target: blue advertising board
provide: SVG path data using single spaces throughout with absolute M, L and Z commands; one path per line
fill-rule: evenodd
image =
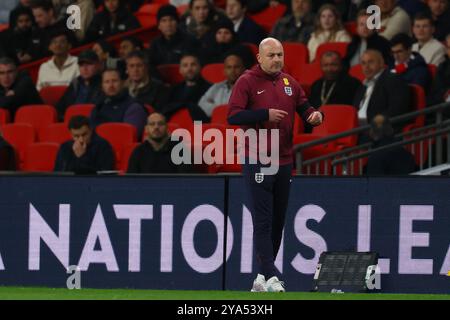
M 79 268 L 81 277 L 81 286 L 87 288 L 126 288 L 214 290 L 249 290 L 257 272 L 252 245 L 252 218 L 241 177 L 208 176 L 174 177 L 149 176 L 145 177 L 107 177 L 1 176 L 0 181 L 0 285 L 65 287 L 70 273 L 67 268 Z M 379 265 L 381 273 L 380 292 L 450 293 L 450 278 L 446 275 L 450 268 L 450 179 L 417 177 L 395 178 L 341 178 L 293 177 L 282 245 L 276 263 L 289 291 L 311 291 L 314 272 L 320 255 L 324 251 L 377 251 L 380 256 Z

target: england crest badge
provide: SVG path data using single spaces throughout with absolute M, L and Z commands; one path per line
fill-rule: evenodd
M 255 173 L 255 181 L 258 183 L 262 183 L 264 180 L 264 174 L 262 173 Z
M 285 86 L 287 87 L 284 87 L 285 92 L 288 96 L 292 96 L 292 88 L 289 86 Z

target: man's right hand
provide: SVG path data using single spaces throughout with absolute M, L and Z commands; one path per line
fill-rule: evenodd
M 288 115 L 288 112 L 282 110 L 276 109 L 269 109 L 269 122 L 273 122 L 277 123 L 281 121 L 284 117 Z
M 79 141 L 75 141 L 72 148 L 76 157 L 79 158 L 83 156 L 86 153 L 87 145 L 86 143 L 80 143 Z

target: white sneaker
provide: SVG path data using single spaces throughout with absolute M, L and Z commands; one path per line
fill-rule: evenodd
M 276 276 L 272 276 L 266 283 L 266 287 L 268 292 L 285 292 L 284 283 L 284 282 L 279 280 Z
M 266 281 L 264 275 L 258 274 L 256 278 L 253 283 L 253 288 L 252 286 L 251 292 L 267 292 L 266 285 Z

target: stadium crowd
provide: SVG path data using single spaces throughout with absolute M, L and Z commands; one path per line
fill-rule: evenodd
M 357 125 L 374 124 L 374 128 L 389 125 L 388 120 L 377 118 L 380 114 L 387 118 L 415 111 L 417 102 L 413 92 L 422 94 L 427 106 L 450 101 L 450 0 L 198 0 L 129 0 L 18 0 L 0 2 L 0 166 L 0 170 L 43 171 L 69 171 L 83 174 L 114 170 L 131 173 L 213 172 L 234 170 L 225 166 L 190 168 L 174 166 L 169 156 L 175 144 L 170 139 L 170 132 L 179 127 L 192 129 L 193 121 L 198 120 L 220 130 L 227 128 L 226 116 L 227 104 L 234 84 L 245 69 L 255 68 L 257 47 L 261 40 L 270 36 L 283 42 L 286 57 L 284 69 L 299 81 L 314 107 L 348 105 L 353 107 L 357 115 Z M 384 174 L 407 173 L 416 169 L 407 160 L 394 171 L 372 163 L 399 157 L 391 152 L 377 156 L 368 167 L 367 174 Z M 381 9 L 381 29 L 370 28 L 372 16 L 365 8 L 374 4 Z M 81 9 L 79 28 L 69 28 L 71 18 L 66 11 L 73 3 Z M 394 133 L 404 129 L 404 125 L 394 125 L 386 139 L 391 141 Z M 313 128 L 301 123 L 296 134 L 313 132 Z

